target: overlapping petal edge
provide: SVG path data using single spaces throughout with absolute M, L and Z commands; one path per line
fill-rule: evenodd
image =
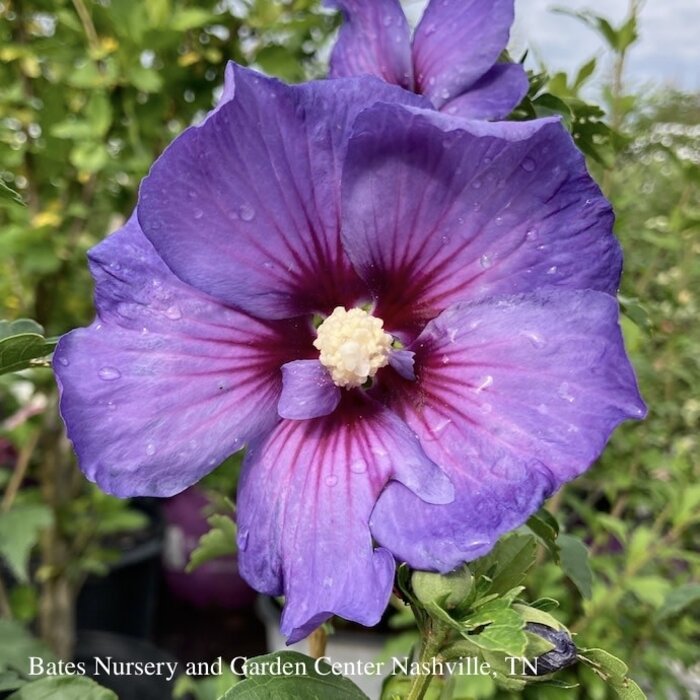
M 528 89 L 528 80 L 522 64 L 498 62 L 507 45 L 514 16 L 514 0 L 430 0 L 413 37 L 399 0 L 326 0 L 326 4 L 341 10 L 345 19 L 331 57 L 331 77 L 373 75 L 428 97 L 435 108 L 453 115 L 474 119 L 496 120 L 507 117 L 524 97 Z
M 257 590 L 287 597 L 282 629 L 294 641 L 334 613 L 369 625 L 377 622 L 389 598 L 395 555 L 415 566 L 443 570 L 485 552 L 502 531 L 523 522 L 547 494 L 595 459 L 616 422 L 644 413 L 621 341 L 614 298 L 621 258 L 611 231 L 612 215 L 562 126 L 550 121 L 500 127 L 472 124 L 424 109 L 422 99 L 368 77 L 290 87 L 240 68 L 229 69 L 225 102 L 199 127 L 188 130 L 168 148 L 142 186 L 138 217 L 91 252 L 99 319 L 89 328 L 66 335 L 55 354 L 62 412 L 85 474 L 113 493 L 169 495 L 191 484 L 242 443 L 250 444 L 239 493 L 240 567 Z M 319 389 L 328 405 L 313 416 L 283 388 L 318 373 L 310 315 L 370 300 L 383 312 L 387 328 L 408 345 L 404 359 L 379 371 L 372 392 Z M 528 386 L 545 362 L 554 373 L 542 386 L 542 427 L 535 427 Z M 577 354 L 565 317 L 590 329 L 595 351 Z M 548 416 L 554 393 L 570 412 Z M 466 272 L 449 283 L 449 259 Z M 476 188 L 488 208 L 475 210 Z M 548 444 L 563 425 L 568 436 Z M 401 518 L 418 513 L 417 528 Z M 489 357 L 504 361 L 490 372 Z M 549 350 L 537 355 L 540 336 Z M 548 254 L 557 264 L 542 268 Z M 602 419 L 591 411 L 598 401 Z

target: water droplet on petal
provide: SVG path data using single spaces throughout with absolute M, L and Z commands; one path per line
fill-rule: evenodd
M 487 255 L 482 255 L 480 259 L 479 263 L 482 268 L 486 269 L 490 268 L 493 264 L 493 262 L 492 258 Z
M 542 336 L 538 333 L 534 331 L 524 331 L 520 334 L 528 339 L 532 345 L 538 348 L 543 347 L 546 343 Z
M 249 222 L 253 220 L 255 216 L 255 210 L 251 206 L 247 204 L 242 204 L 239 209 L 239 215 L 242 220 L 246 222 Z
M 535 229 L 531 229 L 526 232 L 526 239 L 528 240 L 532 240 L 536 239 L 537 235 L 537 231 Z
M 494 381 L 493 377 L 491 375 L 487 375 L 482 379 L 480 383 L 477 387 L 475 391 L 479 393 L 483 391 L 489 387 L 493 385 Z
M 156 447 L 154 443 L 148 443 L 146 446 L 146 455 L 151 456 L 155 455 L 156 451 Z
M 194 219 L 198 220 L 202 218 L 204 214 L 203 210 L 198 208 L 194 210 L 193 215 Z
M 482 184 L 482 182 L 480 179 L 476 179 L 472 184 L 473 189 L 477 189 L 481 188 Z
M 572 403 L 575 401 L 575 397 L 570 393 L 570 386 L 567 382 L 563 382 L 559 387 L 557 392 L 560 398 L 565 400 L 570 403 Z
M 367 472 L 367 464 L 364 459 L 358 459 L 351 463 L 350 467 L 350 471 L 357 474 L 361 474 Z
M 63 366 L 67 366 L 70 364 L 68 359 L 64 357 L 60 357 L 58 360 L 59 363 Z
M 325 482 L 327 486 L 332 487 L 336 486 L 338 482 L 338 477 L 334 475 L 329 475 L 325 478 Z
M 168 308 L 165 312 L 166 317 L 172 320 L 178 320 L 182 318 L 182 313 L 178 306 L 174 305 Z
M 557 266 L 553 266 L 549 268 L 548 269 L 546 272 L 547 275 L 552 275 L 556 274 L 558 269 Z
M 521 165 L 524 170 L 528 172 L 532 172 L 536 169 L 536 164 L 533 159 L 528 157 L 524 159 Z
M 111 381 L 121 378 L 121 373 L 118 369 L 111 367 L 102 367 L 98 372 L 99 378 L 105 381 Z
M 107 405 L 108 410 L 112 411 L 116 409 L 116 405 L 113 401 L 109 401 L 108 400 Z
M 246 528 L 242 528 L 238 531 L 237 538 L 237 542 L 238 546 L 241 551 L 245 551 L 247 549 L 249 540 L 249 530 Z

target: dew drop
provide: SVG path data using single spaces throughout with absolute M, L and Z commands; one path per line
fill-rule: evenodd
M 533 159 L 528 157 L 524 159 L 521 165 L 524 170 L 528 172 L 532 172 L 536 169 L 536 164 Z
M 174 305 L 168 308 L 165 312 L 166 317 L 172 320 L 178 320 L 182 318 L 182 313 L 178 306 Z
M 113 401 L 109 401 L 108 400 L 107 405 L 108 410 L 112 411 L 116 410 L 116 405 Z
M 156 451 L 156 447 L 154 443 L 148 443 L 146 446 L 146 453 L 149 457 L 155 455 Z
M 489 403 L 483 403 L 480 407 L 480 411 L 481 413 L 486 415 L 491 413 L 493 409 L 492 405 Z
M 482 182 L 480 179 L 476 179 L 472 184 L 473 189 L 477 189 L 481 188 L 482 184 Z
M 548 269 L 546 272 L 547 275 L 552 275 L 556 274 L 558 269 L 557 266 L 553 266 L 549 268 Z
M 559 387 L 557 392 L 559 397 L 570 403 L 574 402 L 575 398 L 570 392 L 570 386 L 567 382 L 563 382 Z
M 98 372 L 99 378 L 105 381 L 111 381 L 121 378 L 121 373 L 118 369 L 111 367 L 102 367 Z
M 367 472 L 367 463 L 362 459 L 358 459 L 351 463 L 350 467 L 350 471 L 357 474 L 361 474 Z
M 332 488 L 333 487 L 337 485 L 338 481 L 338 477 L 334 475 L 329 475 L 325 478 L 325 482 L 327 486 Z
M 493 385 L 494 381 L 493 377 L 490 375 L 488 375 L 483 378 L 481 382 L 476 389 L 476 393 L 480 393 L 489 387 Z
M 242 204 L 239 209 L 239 215 L 242 220 L 246 222 L 249 222 L 253 220 L 255 216 L 255 210 L 251 206 L 247 204 Z
M 58 360 L 59 363 L 63 366 L 67 366 L 70 364 L 68 359 L 64 357 L 60 357 Z
M 484 269 L 488 269 L 489 268 L 493 265 L 493 261 L 492 258 L 487 255 L 482 255 L 479 262 L 480 266 Z
M 245 551 L 248 547 L 249 535 L 249 530 L 246 528 L 242 528 L 238 531 L 237 538 L 237 542 L 238 546 L 241 551 Z
M 537 237 L 537 232 L 535 229 L 531 229 L 526 232 L 526 239 L 531 241 L 536 239 Z
M 543 347 L 546 343 L 542 336 L 536 332 L 532 331 L 524 331 L 520 334 L 529 340 L 533 346 L 538 348 Z

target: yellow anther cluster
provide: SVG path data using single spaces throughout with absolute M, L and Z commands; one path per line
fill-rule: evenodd
M 392 341 L 392 337 L 383 330 L 383 321 L 358 308 L 348 310 L 337 306 L 318 328 L 314 345 L 320 352 L 320 361 L 328 370 L 334 383 L 339 387 L 352 388 L 361 386 L 381 368 L 388 364 Z

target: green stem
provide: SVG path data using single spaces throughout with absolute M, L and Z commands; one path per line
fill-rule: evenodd
M 412 684 L 406 700 L 423 700 L 434 674 L 428 669 L 432 666 L 433 659 L 439 658 L 439 653 L 450 631 L 448 627 L 433 619 L 428 619 L 421 642 L 421 649 L 419 657 L 418 673 L 414 676 Z

